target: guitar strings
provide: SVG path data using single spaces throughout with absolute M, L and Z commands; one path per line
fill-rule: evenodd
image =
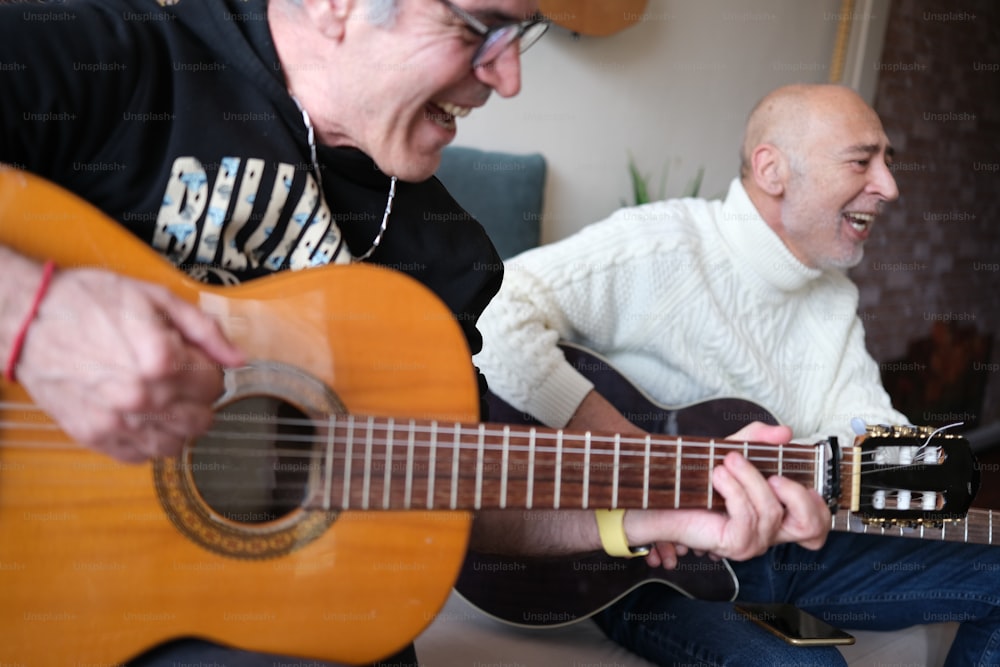
M 364 432 L 375 431 L 387 431 L 401 426 L 420 434 L 433 433 L 440 437 L 440 444 L 445 444 L 442 437 L 469 436 L 499 438 L 509 436 L 524 438 L 533 437 L 539 440 L 556 440 L 598 443 L 612 446 L 617 438 L 621 444 L 644 446 L 648 438 L 653 444 L 675 446 L 679 439 L 685 448 L 689 447 L 742 449 L 746 447 L 777 451 L 782 448 L 788 454 L 795 450 L 813 452 L 815 446 L 797 443 L 778 445 L 689 436 L 670 436 L 652 433 L 648 436 L 618 436 L 592 432 L 576 434 L 543 427 L 513 427 L 497 423 L 484 423 L 488 428 L 483 432 L 478 424 L 429 419 L 423 420 L 360 416 L 350 414 L 322 419 L 303 419 L 279 417 L 265 418 L 218 414 L 217 420 L 262 426 L 306 427 L 324 431 L 330 427 L 360 429 Z M 44 431 L 60 432 L 59 427 L 46 416 L 45 420 L 12 421 L 0 420 L 0 428 L 7 427 Z M 252 434 L 241 430 L 226 431 L 212 428 L 203 437 L 269 439 L 274 437 L 273 433 Z M 321 433 L 313 436 L 293 436 L 281 433 L 281 438 L 326 445 L 329 438 Z M 0 402 L 0 409 L 12 410 L 19 409 L 45 416 L 44 411 L 30 404 L 20 405 Z M 601 449 L 591 447 L 593 453 L 602 453 Z M 476 443 L 467 447 L 479 447 Z
M 345 415 L 334 418 L 335 428 L 346 428 L 345 422 L 350 422 L 352 428 L 361 427 L 352 449 L 351 460 L 360 463 L 368 462 L 365 447 L 382 448 L 393 447 L 393 456 L 376 462 L 394 466 L 400 463 L 421 465 L 430 462 L 431 456 L 415 455 L 408 461 L 404 455 L 408 442 L 375 437 L 366 440 L 368 427 L 383 432 L 387 428 L 371 422 L 372 418 Z M 786 461 L 796 462 L 795 455 L 805 456 L 800 462 L 812 461 L 815 447 L 810 445 L 776 445 L 693 438 L 680 438 L 683 454 L 697 460 L 708 461 L 708 455 L 694 450 L 715 449 L 714 459 L 721 459 L 728 451 L 781 452 Z M 250 457 L 266 456 L 293 459 L 326 460 L 328 453 L 319 451 L 245 448 L 234 450 L 195 445 L 186 447 L 187 452 L 196 447 L 204 454 L 219 453 Z M 40 417 L 19 422 L 0 420 L 0 429 L 11 427 L 40 432 L 60 432 L 58 428 L 38 406 L 0 401 L 0 409 L 8 411 L 17 410 Z M 455 436 L 456 432 L 447 430 L 455 426 L 458 435 L 465 434 L 502 437 L 509 431 L 502 425 L 496 424 L 484 429 L 459 423 L 450 426 L 447 422 L 429 422 L 430 426 L 414 426 L 419 431 Z M 973 508 L 963 514 L 964 519 L 951 524 L 963 526 L 969 535 L 988 535 L 992 544 L 992 510 Z M 331 419 L 317 420 L 273 417 L 266 419 L 256 419 L 253 423 L 269 426 L 329 428 Z M 27 441 L 18 443 L 0 442 L 0 448 L 18 446 L 54 449 L 81 448 L 77 444 L 67 441 Z M 861 475 L 907 468 L 903 465 L 876 467 L 874 451 L 861 452 Z M 652 448 L 649 468 L 652 473 L 676 470 L 673 463 L 657 463 L 662 460 L 670 460 L 677 454 L 673 451 L 659 452 Z M 914 531 L 924 532 L 923 524 L 913 527 L 864 524 L 864 532 L 903 534 Z M 292 434 L 280 434 L 280 440 L 291 440 L 317 445 L 329 445 L 329 436 L 296 436 Z M 628 458 L 646 457 L 645 452 L 620 450 L 617 455 L 626 459 L 619 463 L 619 470 L 644 468 L 645 464 L 629 463 Z M 251 434 L 214 430 L 215 437 L 236 437 L 255 440 L 273 440 L 275 434 Z M 680 488 L 681 493 L 702 493 L 704 489 L 701 480 L 684 479 Z M 676 446 L 677 439 L 652 433 L 649 438 L 651 445 L 665 445 L 669 451 Z M 535 437 L 540 440 L 561 438 L 565 441 L 581 440 L 581 436 L 536 431 Z M 932 439 L 953 425 L 936 430 L 917 450 L 914 460 L 922 459 Z M 447 448 L 454 444 L 446 441 L 435 443 L 414 441 L 414 449 Z M 849 521 L 856 514 L 842 508 L 834 517 L 834 528 L 838 521 Z M 451 451 L 436 458 L 439 470 L 446 473 Z M 645 445 L 647 437 L 620 437 L 620 443 Z M 555 455 L 557 447 L 535 446 L 536 455 Z M 590 448 L 590 456 L 606 456 L 614 453 L 599 446 Z M 585 454 L 585 450 L 573 446 L 563 448 L 563 456 Z M 946 539 L 945 524 L 927 530 L 941 539 Z M 750 455 L 751 462 L 774 464 L 775 458 Z M 392 420 L 393 427 L 417 425 L 417 420 Z M 219 421 L 248 422 L 246 418 L 217 415 Z M 508 453 L 524 453 L 527 447 L 508 444 Z M 468 455 L 479 450 L 477 444 L 459 446 Z M 483 452 L 496 452 L 504 447 L 484 443 Z M 300 485 L 279 483 L 274 489 L 301 489 Z M 346 465 L 345 456 L 334 452 L 337 465 Z M 777 468 L 757 467 L 764 474 L 778 473 Z M 335 435 L 333 442 L 335 446 L 344 446 L 345 440 Z M 600 442 L 605 436 L 591 434 L 591 442 Z M 468 470 L 460 480 L 468 483 L 471 474 Z M 861 481 L 861 489 L 878 488 Z M 372 479 L 380 484 L 379 475 L 372 475 Z M 128 465 L 110 461 L 111 465 Z M 515 438 L 528 436 L 515 433 Z M 415 502 L 416 509 L 423 508 Z
M 414 492 L 422 496 L 427 490 L 432 471 L 436 471 L 441 492 L 459 484 L 469 485 L 476 476 L 476 470 L 468 459 L 471 452 L 467 449 L 465 465 L 461 468 L 462 475 L 449 470 L 450 452 L 436 457 L 436 466 L 429 465 L 432 457 L 418 454 L 409 458 L 402 453 L 393 453 L 391 457 L 368 456 L 364 451 L 353 451 L 350 460 L 357 463 L 362 470 L 373 463 L 385 466 L 382 471 L 369 471 L 370 478 L 374 483 L 367 496 L 363 495 L 356 501 L 358 476 L 346 480 L 346 476 L 335 475 L 332 481 L 334 485 L 328 497 L 340 497 L 346 486 L 349 497 L 357 504 L 366 505 L 370 502 L 377 505 L 378 494 L 384 494 L 394 482 L 397 486 L 401 483 L 402 472 L 390 472 L 383 482 L 382 477 L 386 469 L 391 471 L 402 466 L 416 484 Z M 685 467 L 689 470 L 678 487 L 664 487 L 654 481 L 648 491 L 661 497 L 692 494 L 703 495 L 709 483 L 709 465 L 703 465 L 700 475 L 692 475 L 690 461 Z M 304 458 L 326 461 L 329 455 L 318 452 L 302 452 L 298 450 L 276 450 L 245 449 L 241 450 L 217 450 L 235 456 L 261 458 L 268 461 L 284 459 Z M 673 452 L 668 452 L 658 457 L 653 453 L 649 464 L 621 462 L 619 466 L 619 477 L 622 472 L 648 469 L 652 478 L 663 472 L 672 480 L 677 469 L 673 462 L 657 463 L 657 459 L 673 459 Z M 313 488 L 313 484 L 283 483 L 278 478 L 267 487 L 272 492 L 293 491 L 298 492 Z M 787 469 L 781 471 L 763 464 L 774 464 L 774 459 L 750 456 L 751 460 L 763 475 L 782 473 L 791 477 Z M 545 478 L 545 471 L 549 468 L 554 469 L 554 460 L 537 460 L 535 465 L 536 479 L 541 480 Z M 666 504 L 653 503 L 650 507 L 698 508 L 704 506 L 699 503 L 670 504 L 669 499 Z M 219 484 L 217 480 L 214 485 L 216 492 L 224 492 L 228 488 L 241 488 L 245 485 L 241 481 Z M 606 490 L 611 482 L 594 477 L 591 481 L 595 493 L 600 495 L 602 489 Z M 334 455 L 334 467 L 339 473 L 347 464 L 347 457 L 343 455 Z M 564 482 L 567 490 L 581 481 L 567 476 Z M 879 489 L 883 487 L 866 484 L 862 480 L 859 485 L 861 490 Z M 537 448 L 536 454 L 555 454 L 556 449 Z M 427 509 L 448 507 L 447 503 L 442 501 L 436 505 L 432 503 Z M 431 443 L 414 443 L 414 448 L 431 448 Z M 509 479 L 512 487 L 524 479 L 513 476 Z M 574 497 L 574 491 L 568 490 L 562 497 L 568 499 Z M 705 455 L 695 455 L 696 459 L 707 461 L 709 457 Z M 918 503 L 924 492 L 914 491 Z M 641 487 L 633 483 L 630 488 L 634 491 Z M 806 473 L 804 482 L 812 478 L 812 474 Z M 619 482 L 623 492 L 629 485 Z M 860 476 L 864 476 L 869 473 L 862 469 Z M 49 472 L 55 472 L 48 461 Z M 743 446 L 729 449 L 743 450 Z M 872 472 L 885 472 L 884 468 Z M 76 468 L 78 463 L 68 463 Z M 209 453 L 216 448 L 207 448 Z M 494 460 L 487 465 L 497 464 Z M 496 480 L 495 474 L 490 478 Z
M 307 427 L 324 430 L 333 425 L 335 435 L 305 435 L 282 433 L 253 433 L 212 429 L 205 436 L 226 439 L 293 442 L 325 446 L 342 445 L 350 441 L 356 450 L 370 446 L 382 449 L 407 447 L 403 439 L 385 439 L 372 435 L 402 426 L 405 433 L 432 434 L 436 438 L 433 442 L 415 441 L 414 448 L 450 451 L 455 446 L 448 438 L 467 436 L 507 439 L 508 444 L 484 443 L 459 443 L 458 448 L 466 452 L 503 452 L 524 454 L 533 449 L 536 455 L 560 453 L 564 456 L 647 458 L 645 451 L 603 448 L 617 440 L 620 445 L 645 447 L 648 441 L 651 447 L 649 459 L 671 459 L 676 457 L 675 449 L 682 448 L 682 459 L 707 461 L 709 456 L 696 450 L 715 450 L 712 459 L 720 459 L 731 451 L 744 453 L 751 462 L 776 463 L 783 460 L 789 465 L 816 462 L 816 446 L 798 443 L 772 444 L 656 434 L 645 436 L 615 436 L 600 434 L 568 434 L 558 429 L 522 427 L 511 428 L 502 424 L 472 425 L 460 422 L 440 422 L 436 420 L 404 420 L 346 415 L 321 420 L 274 417 L 247 419 L 245 415 L 219 413 L 217 420 L 252 424 L 259 426 Z M 305 451 L 269 448 L 265 450 L 245 448 L 231 450 L 198 445 L 199 452 L 255 457 L 263 455 L 294 459 L 324 460 L 330 455 L 324 451 Z M 0 428 L 14 427 L 26 430 L 60 432 L 58 427 L 35 405 L 0 402 L 0 409 L 24 411 L 42 416 L 45 420 L 17 422 L 0 420 Z M 79 447 L 73 443 L 24 441 L 14 443 L 9 441 L 0 443 L 0 447 L 21 446 L 46 448 Z M 522 441 L 532 436 L 536 441 L 563 441 L 561 446 L 536 445 L 532 447 L 510 443 L 511 436 Z M 866 463 L 877 464 L 862 460 L 862 476 L 870 473 L 904 469 L 905 465 L 883 466 L 875 470 L 864 470 Z M 764 474 L 787 472 L 787 466 L 771 468 L 756 466 Z M 336 435 L 338 429 L 357 430 L 354 440 Z M 656 465 L 651 462 L 650 471 L 675 470 L 671 465 Z M 366 460 L 362 451 L 351 456 L 357 460 Z M 874 452 L 862 452 L 862 459 L 874 457 Z M 781 459 L 767 458 L 769 452 L 777 452 Z M 585 449 L 578 445 L 586 440 L 592 445 Z M 926 441 L 917 451 L 921 454 L 927 445 Z M 413 459 L 419 463 L 427 460 L 422 457 Z M 622 463 L 621 468 L 629 468 L 629 463 Z M 751 451 L 765 455 L 748 455 Z
M 400 441 L 371 440 L 371 448 L 385 451 L 392 447 L 391 458 L 374 452 L 369 456 L 366 451 L 367 441 L 355 440 L 352 445 L 350 459 L 354 462 L 364 463 L 370 458 L 379 464 L 423 464 L 436 459 L 440 470 L 447 470 L 454 452 L 450 443 L 415 441 L 412 448 L 416 451 L 434 450 L 439 453 L 434 457 L 416 452 L 411 458 L 407 456 L 408 442 Z M 331 455 L 324 451 L 305 451 L 283 448 L 250 448 L 230 449 L 200 445 L 188 445 L 185 449 L 185 456 L 196 450 L 201 454 L 227 455 L 249 459 L 270 459 L 301 460 L 309 462 L 326 461 Z M 752 455 L 747 457 L 763 475 L 782 474 L 789 477 L 793 471 L 808 477 L 814 474 L 816 459 L 813 452 L 801 452 L 802 456 L 796 459 L 786 455 L 780 470 L 774 457 Z M 618 452 L 618 457 L 626 459 L 618 464 L 619 471 L 650 469 L 651 473 L 676 472 L 676 451 L 659 452 L 652 450 L 649 455 L 650 463 L 630 463 L 627 459 L 646 460 L 645 452 L 625 451 Z M 687 451 L 680 459 L 682 468 L 690 475 L 694 472 L 693 462 L 707 462 L 701 468 L 703 473 L 709 469 L 708 460 L 718 464 L 729 451 L 744 453 L 745 449 L 741 444 L 728 445 L 717 442 L 715 456 Z M 551 467 L 552 459 L 559 453 L 565 458 L 564 464 L 579 467 L 577 460 L 586 456 L 587 452 L 578 448 L 535 446 L 536 466 Z M 75 443 L 63 441 L 6 441 L 0 445 L 0 449 L 16 447 L 44 449 L 85 449 Z M 880 465 L 872 461 L 861 461 L 860 476 L 907 469 L 906 465 Z M 343 448 L 347 441 L 341 438 L 335 438 L 334 465 L 342 466 L 347 463 Z M 533 449 L 522 445 L 508 445 L 507 454 L 529 455 Z M 477 445 L 461 445 L 459 449 L 466 459 L 479 454 Z M 590 457 L 614 457 L 613 450 L 590 449 Z M 498 445 L 483 445 L 483 453 L 502 453 L 504 448 Z M 295 438 L 308 443 L 327 443 L 307 436 L 292 436 L 284 440 Z M 248 439 L 270 440 L 272 436 L 261 434 L 251 434 Z M 810 464 L 812 468 L 802 471 L 794 471 L 794 465 Z M 608 464 L 597 461 L 592 467 L 599 470 Z M 484 460 L 484 464 L 496 466 L 496 459 Z M 750 445 L 750 450 L 770 448 Z M 865 453 L 862 458 L 871 458 L 873 453 Z
M 612 455 L 615 449 L 602 449 L 601 445 L 614 445 L 616 440 L 622 445 L 644 446 L 648 440 L 652 445 L 675 448 L 679 445 L 687 452 L 690 448 L 735 451 L 747 449 L 778 452 L 785 456 L 800 454 L 812 457 L 816 450 L 816 445 L 797 443 L 776 444 L 694 436 L 676 436 L 660 434 L 638 435 L 616 435 L 597 432 L 568 433 L 560 429 L 548 429 L 544 427 L 514 427 L 498 423 L 475 424 L 431 419 L 424 420 L 358 416 L 349 414 L 320 420 L 277 417 L 247 419 L 244 415 L 217 415 L 218 420 L 265 426 L 309 427 L 324 431 L 333 426 L 334 430 L 349 429 L 356 433 L 355 443 L 361 444 L 361 437 L 402 427 L 405 433 L 432 434 L 438 447 L 451 446 L 446 438 L 470 436 L 509 439 L 561 440 L 577 444 L 589 441 L 591 454 Z M 276 438 L 287 441 L 326 445 L 331 437 L 322 433 L 315 435 L 265 432 L 255 433 L 239 430 L 229 431 L 211 428 L 204 436 L 227 439 L 272 440 Z M 0 402 L 0 409 L 20 409 L 37 413 L 45 419 L 25 421 L 0 420 L 0 426 L 38 431 L 62 432 L 60 428 L 46 416 L 41 409 L 29 404 L 13 404 Z M 562 446 L 562 451 L 568 453 L 586 453 L 587 449 Z M 645 456 L 643 451 L 619 450 L 622 456 Z M 476 449 L 480 445 L 460 443 L 461 449 Z M 375 444 L 384 445 L 398 440 L 381 440 L 376 438 Z M 485 443 L 487 449 L 503 448 L 500 444 Z M 862 456 L 873 456 L 873 452 L 863 452 Z

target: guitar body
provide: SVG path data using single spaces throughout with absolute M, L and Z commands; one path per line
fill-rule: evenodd
M 779 422 L 768 410 L 749 400 L 730 397 L 723 397 L 699 402 L 684 406 L 670 407 L 659 404 L 626 378 L 605 359 L 591 350 L 564 341 L 560 346 L 568 362 L 593 383 L 596 391 L 619 409 L 630 422 L 651 433 L 719 438 L 727 437 L 755 420 L 776 426 Z M 490 421 L 513 424 L 540 425 L 531 415 L 517 410 L 491 392 L 488 396 Z
M 650 568 L 643 558 L 625 559 L 613 558 L 599 551 L 577 558 L 523 558 L 495 556 L 470 551 L 455 586 L 458 593 L 485 614 L 508 624 L 529 628 L 552 628 L 570 625 L 590 617 L 609 606 L 640 586 L 653 584 L 668 586 L 689 597 L 705 600 L 725 601 L 734 599 L 738 591 L 738 580 L 726 561 L 716 561 L 690 553 L 680 559 L 676 569 Z
M 680 559 L 677 569 L 650 568 L 642 558 L 620 560 L 598 551 L 583 558 L 536 559 L 503 557 L 470 552 L 456 585 L 456 590 L 471 603 L 490 616 L 511 624 L 529 627 L 555 627 L 583 620 L 612 604 L 639 586 L 647 584 L 666 585 L 689 597 L 707 600 L 732 600 L 738 592 L 738 583 L 728 563 L 689 553 Z M 568 361 L 594 384 L 596 390 L 613 404 L 632 422 L 652 433 L 714 437 L 726 437 L 754 420 L 777 425 L 777 420 L 766 410 L 753 402 L 737 398 L 720 398 L 680 407 L 668 407 L 657 403 L 613 368 L 609 362 L 586 348 L 563 342 L 561 348 Z M 491 421 L 520 424 L 539 424 L 529 415 L 517 410 L 491 393 L 488 397 Z
M 362 664 L 396 653 L 427 625 L 447 598 L 465 553 L 471 516 L 466 512 L 340 512 L 298 508 L 274 520 L 246 524 L 218 516 L 201 505 L 196 491 L 179 500 L 170 479 L 191 466 L 165 464 L 124 465 L 72 443 L 32 402 L 20 386 L 0 383 L 0 665 L 116 664 L 171 638 L 194 636 L 251 650 Z M 38 259 L 52 259 L 61 267 L 97 266 L 163 285 L 216 316 L 224 331 L 251 356 L 301 369 L 333 391 L 350 413 L 473 421 L 478 418 L 477 390 L 467 345 L 450 312 L 422 286 L 400 274 L 367 266 L 325 267 L 274 276 L 233 287 L 214 288 L 192 281 L 94 208 L 53 185 L 22 172 L 0 169 L 0 242 Z

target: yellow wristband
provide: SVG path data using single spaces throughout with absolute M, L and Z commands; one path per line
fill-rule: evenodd
M 630 547 L 624 529 L 624 509 L 617 509 L 609 510 L 599 509 L 594 511 L 600 538 L 603 548 L 608 555 L 615 557 L 631 558 L 647 555 L 650 551 L 649 546 L 637 547 Z

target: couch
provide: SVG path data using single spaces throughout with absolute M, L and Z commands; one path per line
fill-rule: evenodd
M 515 627 L 493 620 L 465 601 L 458 592 L 453 592 L 443 610 L 415 643 L 422 667 L 582 667 L 589 665 L 624 667 L 648 667 L 652 664 L 634 655 L 604 636 L 595 624 L 586 620 L 567 626 L 540 630 Z M 438 176 L 459 202 L 480 221 L 505 259 L 539 244 L 547 166 L 540 154 L 518 155 L 450 146 L 445 152 Z M 934 666 L 942 664 L 957 627 L 956 623 L 939 623 L 891 633 L 855 632 L 856 644 L 842 647 L 841 651 L 853 667 L 883 667 L 887 665 Z

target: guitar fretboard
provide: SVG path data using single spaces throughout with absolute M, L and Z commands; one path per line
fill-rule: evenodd
M 719 502 L 712 491 L 711 472 L 730 451 L 744 455 L 766 475 L 779 474 L 818 489 L 825 458 L 824 448 L 805 445 L 777 445 L 696 438 L 656 436 L 635 437 L 494 424 L 448 424 L 431 421 L 404 421 L 346 416 L 333 423 L 316 439 L 324 441 L 313 454 L 317 460 L 311 504 L 328 509 L 424 509 L 429 510 L 498 508 L 543 509 L 578 508 L 711 508 Z

